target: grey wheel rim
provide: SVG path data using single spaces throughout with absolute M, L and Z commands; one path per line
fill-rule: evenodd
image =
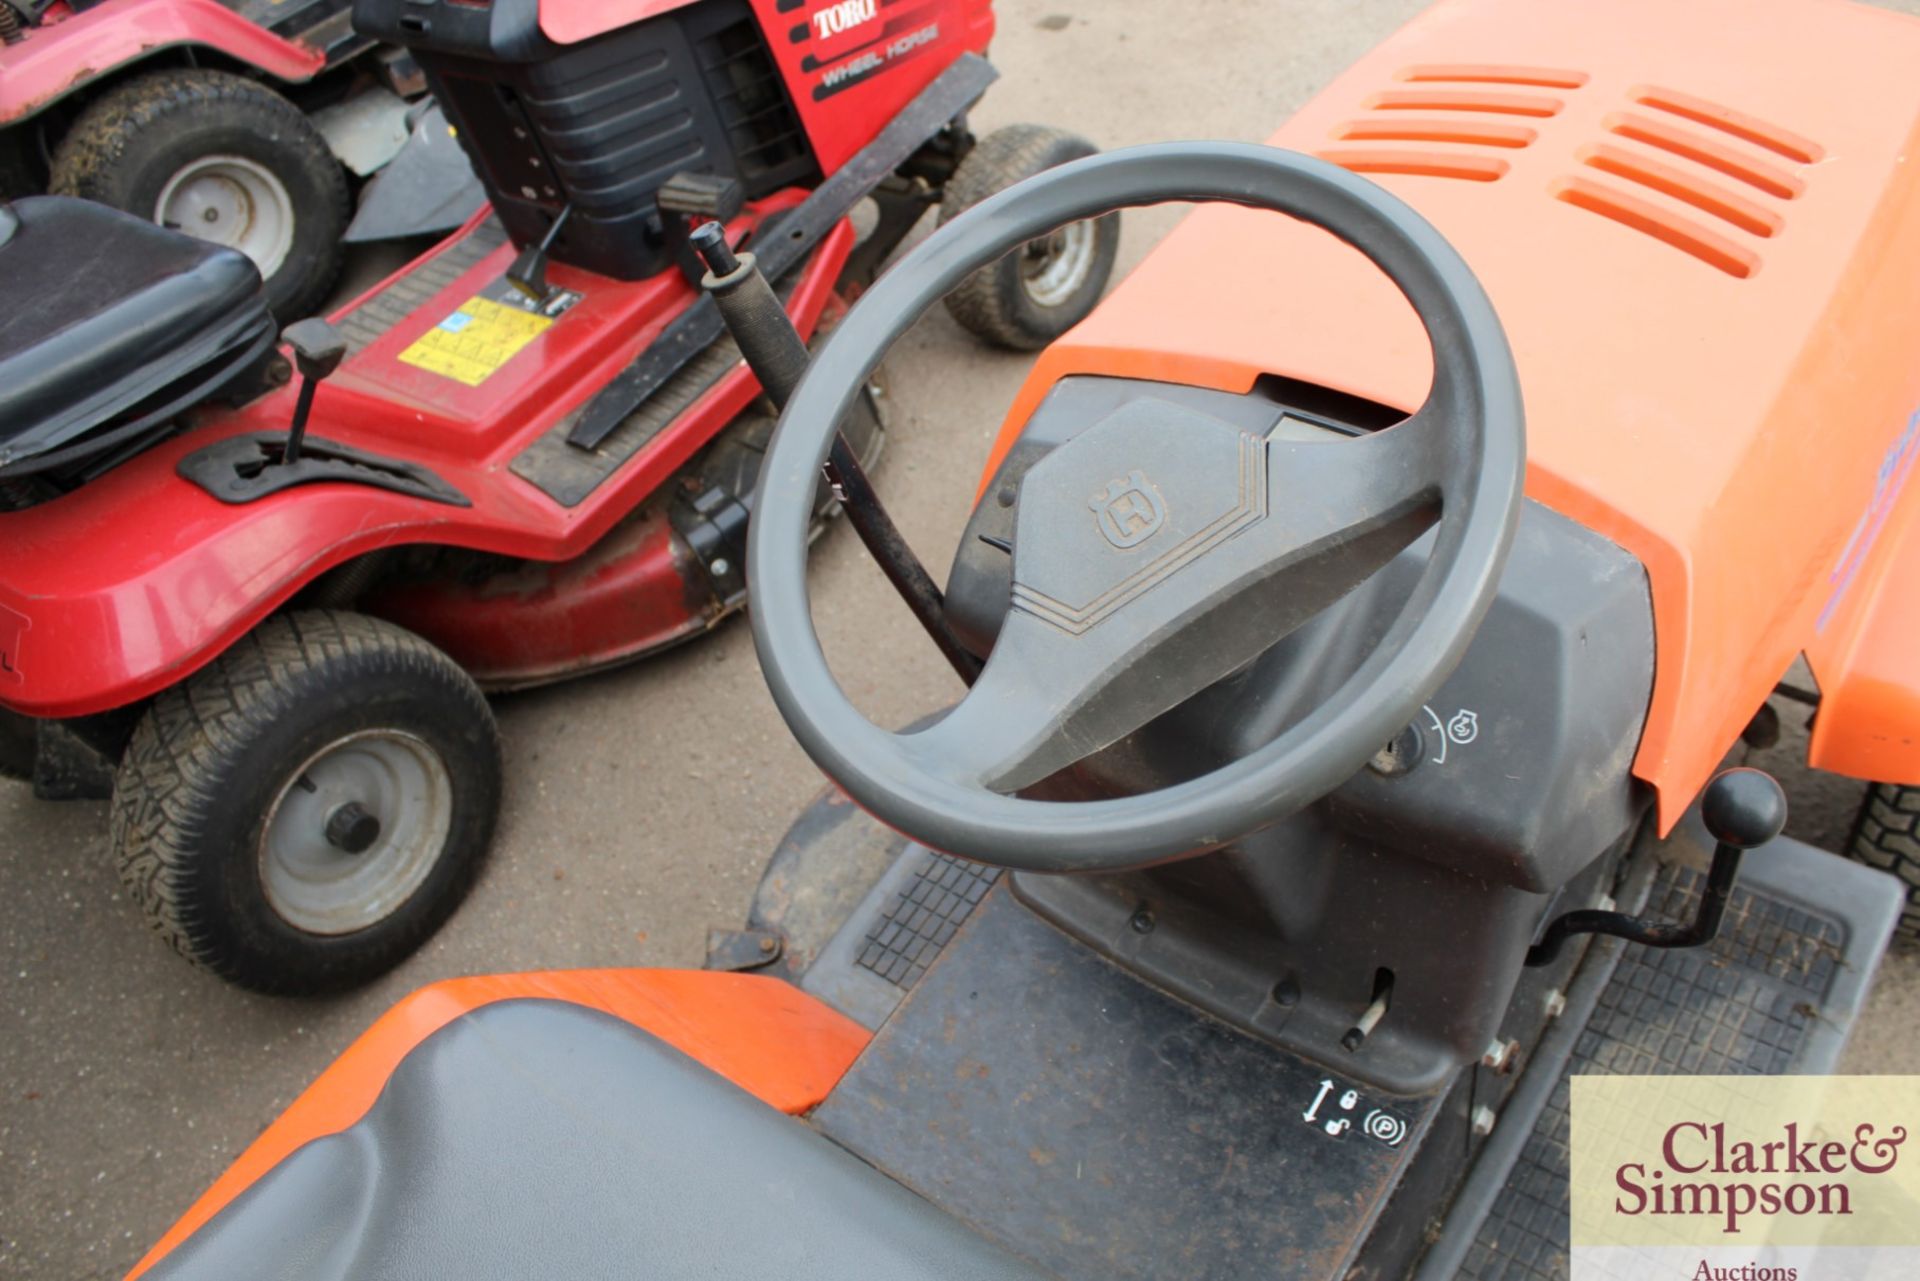
M 289 925 L 311 934 L 337 936 L 369 928 L 393 914 L 420 888 L 442 856 L 452 824 L 453 788 L 451 776 L 439 753 L 419 737 L 399 730 L 376 728 L 342 737 L 309 758 L 284 784 L 268 814 L 261 838 L 257 865 L 267 903 Z
M 1020 257 L 1021 284 L 1029 299 L 1042 308 L 1057 308 L 1069 300 L 1086 284 L 1095 258 L 1096 234 L 1094 222 L 1084 220 L 1069 224 L 1025 246 Z
M 269 278 L 283 265 L 293 246 L 295 215 L 292 199 L 281 179 L 260 163 L 236 155 L 209 155 L 185 165 L 168 180 L 156 201 L 154 221 L 197 238 L 238 250 L 254 261 L 263 278 Z

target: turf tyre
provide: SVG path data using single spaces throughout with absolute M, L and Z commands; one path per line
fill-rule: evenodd
M 137 726 L 117 774 L 110 810 L 111 841 L 121 877 L 153 928 L 185 958 L 242 987 L 273 994 L 315 994 L 346 990 L 386 972 L 425 942 L 463 900 L 481 868 L 496 823 L 501 771 L 499 742 L 491 711 L 471 678 L 441 652 L 410 632 L 366 616 L 338 611 L 309 611 L 274 616 L 184 683 L 158 694 Z M 431 862 L 402 900 L 360 906 L 383 914 L 347 932 L 303 928 L 276 908 L 269 886 L 272 831 L 306 763 L 322 760 L 332 745 L 364 735 L 403 735 L 428 747 L 444 765 L 443 837 L 425 840 Z
M 269 305 L 282 325 L 314 314 L 324 302 L 341 269 L 349 203 L 345 174 L 313 124 L 285 97 L 257 81 L 221 70 L 166 70 L 138 76 L 102 95 L 82 112 L 55 151 L 49 185 L 52 192 L 96 201 L 153 219 L 171 182 L 220 157 L 267 172 L 278 184 L 278 194 L 267 200 L 290 225 L 289 237 L 274 269 L 264 272 Z
M 1119 238 L 1119 214 L 1115 213 L 1053 233 L 1053 244 L 1073 243 L 1072 271 L 1043 291 L 1036 290 L 1035 255 L 1057 252 L 1037 242 L 981 269 L 948 294 L 944 302 L 952 317 L 984 342 L 1022 352 L 1043 348 L 1087 316 L 1104 293 L 1116 260 Z M 1059 164 L 1095 154 L 1097 149 L 1084 138 L 1052 127 L 1018 123 L 984 137 L 968 152 L 943 190 L 939 219 L 943 225 L 980 201 Z

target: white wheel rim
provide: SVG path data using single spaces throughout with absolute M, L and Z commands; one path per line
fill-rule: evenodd
M 264 278 L 271 277 L 284 262 L 293 245 L 294 207 L 284 184 L 267 168 L 247 158 L 229 155 L 214 155 L 199 158 L 177 171 L 164 186 L 156 204 L 154 219 L 169 228 L 243 252 L 255 263 Z
M 1066 225 L 1047 236 L 1028 243 L 1021 253 L 1022 284 L 1030 299 L 1041 307 L 1061 306 L 1078 291 L 1087 279 L 1094 259 L 1095 235 L 1093 222 L 1081 221 Z
M 392 914 L 418 890 L 441 856 L 451 827 L 453 789 L 449 772 L 439 754 L 418 737 L 393 729 L 363 731 L 337 740 L 304 763 L 283 786 L 268 815 L 259 850 L 259 875 L 270 907 L 290 925 L 314 935 L 342 935 L 372 926 Z M 380 824 L 378 834 L 363 852 L 353 853 L 328 839 L 329 820 L 348 804 L 357 804 Z

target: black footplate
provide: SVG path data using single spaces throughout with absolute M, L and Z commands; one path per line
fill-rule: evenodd
M 1373 1222 L 1435 1118 L 1439 1098 L 1397 1099 L 1377 1094 L 1342 1073 L 1225 1027 L 1117 968 L 1035 916 L 1001 885 L 966 903 L 977 882 L 940 859 L 921 863 L 890 917 L 929 945 L 943 932 L 932 904 L 947 903 L 965 920 L 812 1120 L 819 1130 L 909 1188 L 1053 1275 L 1071 1281 L 1122 1278 L 1326 1278 L 1346 1276 Z M 915 942 L 881 965 L 910 979 Z M 886 935 L 867 928 L 862 957 Z
M 1781 840 L 1754 853 L 1730 904 L 1722 936 L 1708 947 L 1668 951 L 1626 946 L 1574 1048 L 1571 1057 L 1453 1275 L 1474 1281 L 1560 1281 L 1569 1276 L 1569 1080 L 1574 1075 L 1776 1075 L 1832 1072 L 1898 907 L 1871 873 L 1806 845 Z M 1690 918 L 1703 876 L 1690 868 L 1668 867 L 1658 874 L 1648 912 L 1668 921 Z M 1420 1272 L 1421 1279 L 1446 1275 L 1441 1267 Z M 1476 1197 L 1461 1198 L 1466 1214 Z

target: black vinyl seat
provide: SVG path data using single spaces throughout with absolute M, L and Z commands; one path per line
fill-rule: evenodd
M 35 472 L 127 445 L 161 425 L 164 419 L 218 389 L 267 351 L 276 335 L 258 270 L 246 256 L 89 201 L 48 196 L 14 200 L 0 217 L 0 441 L 0 476 Z
M 523 998 L 484 1006 L 451 1022 L 403 1059 L 368 1115 L 347 1130 L 297 1149 L 161 1261 L 149 1274 L 155 1281 L 382 1278 L 884 1278 L 893 1281 L 1033 1281 L 1043 1275 L 794 1119 L 781 1114 L 643 1031 L 603 1013 L 561 1001 Z

